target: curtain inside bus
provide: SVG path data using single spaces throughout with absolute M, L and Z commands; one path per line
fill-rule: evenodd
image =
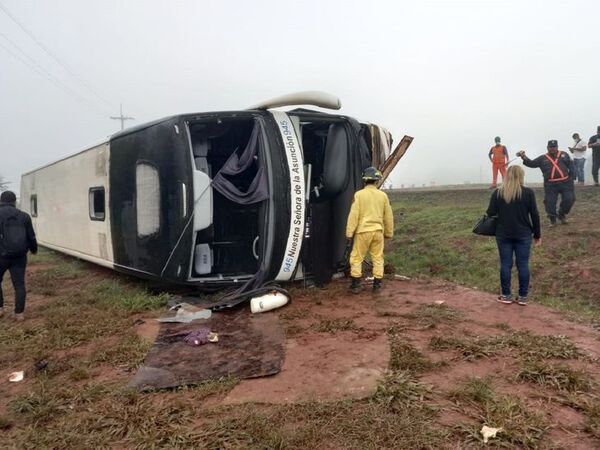
M 269 195 L 266 173 L 264 169 L 260 164 L 258 158 L 258 150 L 261 143 L 260 134 L 260 126 L 256 121 L 248 142 L 245 148 L 242 152 L 234 151 L 212 181 L 212 187 L 228 199 L 236 203 L 246 205 L 258 203 L 267 199 Z

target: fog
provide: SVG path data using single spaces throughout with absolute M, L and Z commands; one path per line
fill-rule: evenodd
M 392 176 L 393 186 L 491 181 L 491 167 L 486 155 L 498 134 L 512 155 L 523 148 L 532 156 L 544 152 L 547 139 L 558 139 L 562 150 L 571 144 L 572 132 L 579 132 L 586 141 L 600 123 L 600 97 L 597 92 L 600 69 L 600 2 L 590 1 L 273 1 L 164 1 L 0 0 L 0 174 L 18 191 L 21 173 L 99 142 L 120 129 L 120 122 L 108 118 L 119 114 L 119 104 L 123 102 L 125 114 L 136 118 L 128 126 L 182 112 L 241 109 L 261 100 L 299 90 L 324 90 L 342 98 L 342 113 L 386 126 L 398 141 L 405 133 L 416 138 Z M 539 170 L 527 169 L 527 181 L 541 181 Z M 35 37 L 38 44 L 7 13 Z

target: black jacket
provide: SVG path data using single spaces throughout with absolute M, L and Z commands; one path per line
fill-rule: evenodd
M 496 236 L 501 238 L 518 239 L 526 238 L 532 235 L 536 239 L 541 238 L 541 231 L 539 213 L 537 207 L 535 195 L 532 189 L 527 187 L 522 187 L 522 197 L 507 204 L 499 194 L 498 189 L 492 194 L 486 214 L 491 217 L 497 216 Z
M 600 155 L 600 146 L 596 145 L 596 144 L 600 143 L 600 134 L 598 134 L 591 137 L 590 138 L 588 142 L 588 147 L 591 148 L 594 156 L 599 155 Z
M 573 160 L 571 158 L 567 153 L 560 151 L 558 157 L 555 159 L 551 157 L 547 153 L 532 160 L 526 157 L 522 160 L 524 165 L 531 168 L 540 168 L 542 172 L 545 184 L 550 184 L 566 182 L 572 182 L 574 177 L 575 171 Z M 551 160 L 554 160 L 558 168 L 557 170 Z
M 26 213 L 19 210 L 15 207 L 8 204 L 4 204 L 0 203 L 0 222 L 4 221 L 7 218 L 12 216 L 16 214 L 19 221 L 25 229 L 27 237 L 28 243 L 28 250 L 35 254 L 38 250 L 38 246 L 34 230 L 32 224 L 31 217 Z M 0 242 L 0 246 L 3 244 Z

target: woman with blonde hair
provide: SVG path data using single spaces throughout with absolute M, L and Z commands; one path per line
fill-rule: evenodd
M 535 195 L 532 189 L 524 186 L 524 170 L 519 166 L 509 167 L 502 185 L 492 194 L 486 214 L 491 217 L 497 217 L 496 238 L 500 259 L 500 273 L 501 295 L 497 301 L 506 304 L 510 304 L 516 301 L 522 306 L 526 305 L 530 278 L 529 265 L 532 237 L 536 245 L 541 244 L 541 237 L 540 220 Z M 511 288 L 511 274 L 513 263 L 513 257 L 516 262 L 519 281 L 519 296 L 513 299 Z

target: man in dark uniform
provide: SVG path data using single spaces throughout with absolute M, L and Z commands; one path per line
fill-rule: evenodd
M 12 191 L 4 191 L 0 196 L 0 316 L 3 315 L 4 300 L 1 285 L 4 274 L 9 270 L 15 293 L 15 319 L 21 322 L 24 318 L 24 313 L 26 296 L 25 281 L 25 273 L 27 262 L 27 254 L 30 250 L 34 255 L 38 248 L 37 243 L 30 216 L 26 213 L 19 210 L 15 207 L 16 197 Z
M 568 154 L 559 150 L 557 140 L 549 140 L 547 147 L 547 153 L 532 160 L 525 155 L 525 151 L 520 151 L 518 154 L 522 159 L 525 166 L 533 168 L 540 168 L 542 172 L 544 180 L 544 203 L 546 212 L 550 221 L 550 226 L 556 225 L 557 217 L 563 224 L 567 224 L 567 216 L 571 209 L 575 201 L 574 180 L 575 172 L 574 163 Z M 557 203 L 559 194 L 561 197 L 560 207 L 557 214 Z
M 594 180 L 595 186 L 600 186 L 598 174 L 600 169 L 600 125 L 597 128 L 597 134 L 590 138 L 588 144 L 588 148 L 592 148 L 592 175 Z

